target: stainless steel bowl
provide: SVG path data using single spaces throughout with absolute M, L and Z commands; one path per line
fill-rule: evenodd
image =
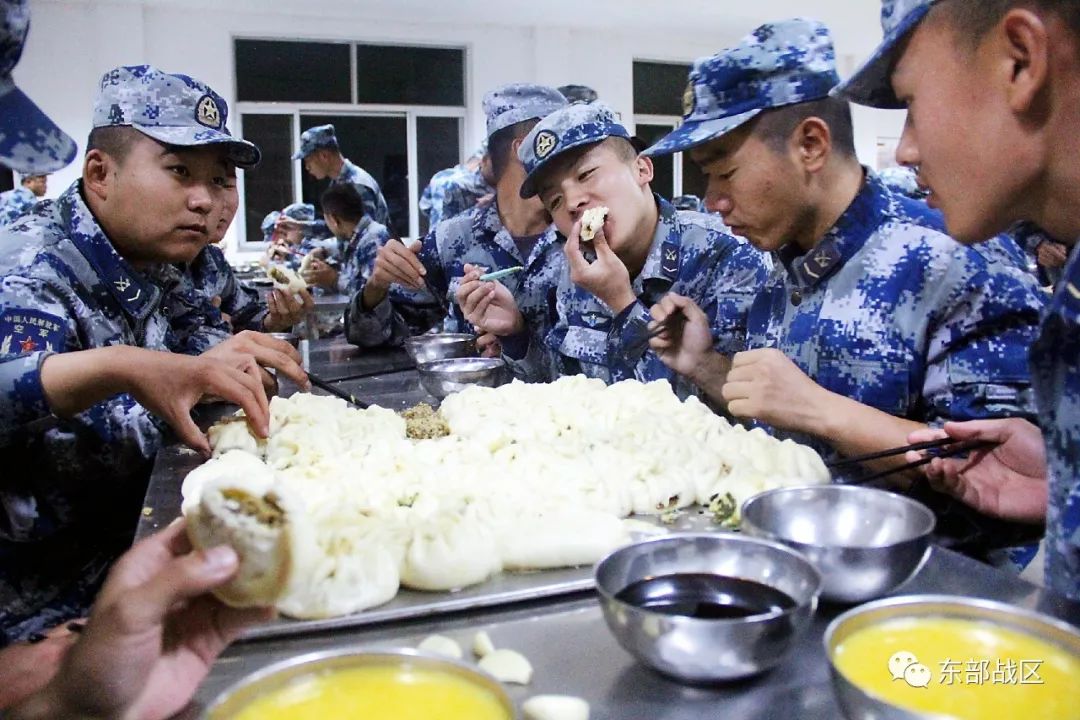
M 406 339 L 404 345 L 406 351 L 411 359 L 418 365 L 444 359 L 477 356 L 475 336 L 468 334 L 445 333 L 441 334 L 428 334 L 413 336 Z
M 467 387 L 475 385 L 487 387 L 496 387 L 508 381 L 509 372 L 504 361 L 498 358 L 452 358 L 419 364 L 417 368 L 421 384 L 428 393 L 440 400 Z
M 622 647 L 643 663 L 675 679 L 695 683 L 726 681 L 757 674 L 779 663 L 811 622 L 822 580 L 813 566 L 797 553 L 780 544 L 730 533 L 668 535 L 625 546 L 609 555 L 596 565 L 595 578 L 606 623 Z M 711 619 L 665 614 L 635 606 L 614 597 L 622 590 L 642 579 L 678 573 L 704 573 L 758 582 L 785 593 L 796 601 L 792 608 L 738 619 Z
M 829 625 L 824 636 L 825 651 L 829 661 L 834 691 L 847 720 L 950 720 L 944 715 L 902 709 L 860 688 L 841 674 L 834 662 L 836 647 L 857 631 L 885 621 L 901 618 L 940 617 L 981 621 L 1022 632 L 1059 646 L 1080 658 L 1080 631 L 1066 623 L 1036 612 L 993 601 L 946 595 L 912 595 L 884 599 L 856 607 L 835 618 Z M 888 657 L 882 657 L 883 669 Z
M 267 693 L 283 688 L 299 678 L 317 673 L 360 667 L 407 667 L 441 671 L 455 675 L 490 693 L 504 709 L 506 720 L 513 720 L 516 716 L 513 704 L 501 684 L 488 674 L 453 659 L 432 655 L 410 648 L 365 651 L 353 648 L 344 648 L 310 653 L 291 658 L 260 669 L 223 691 L 207 708 L 201 716 L 201 720 L 229 720 L 235 717 L 251 703 Z
M 781 542 L 805 555 L 822 574 L 824 581 L 821 597 L 825 600 L 846 603 L 860 602 L 884 595 L 908 580 L 918 569 L 929 553 L 929 537 L 935 526 L 934 514 L 923 505 L 905 497 L 872 488 L 836 485 L 783 488 L 765 492 L 748 499 L 742 507 L 742 529 L 752 535 Z

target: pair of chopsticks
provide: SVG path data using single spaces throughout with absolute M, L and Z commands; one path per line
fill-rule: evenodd
M 343 400 L 360 409 L 368 409 L 370 405 L 358 400 L 352 395 L 342 390 L 328 381 L 316 375 L 309 372 L 308 377 L 309 381 L 315 386 Z
M 625 354 L 629 357 L 635 357 L 641 354 L 647 350 L 651 339 L 655 338 L 669 330 L 673 330 L 682 325 L 685 321 L 685 315 L 680 311 L 670 315 L 663 321 L 645 335 L 631 343 L 625 350 Z
M 831 470 L 849 467 L 870 461 L 905 454 L 910 451 L 928 451 L 924 457 L 916 461 L 848 481 L 844 484 L 861 484 L 929 464 L 934 458 L 948 458 L 964 455 L 974 450 L 992 447 L 997 444 L 991 441 L 977 440 L 957 441 L 951 437 L 937 440 L 913 444 L 877 452 L 836 460 L 825 464 Z

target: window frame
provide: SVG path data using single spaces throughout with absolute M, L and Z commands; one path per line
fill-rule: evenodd
M 682 125 L 683 118 L 678 116 L 639 114 L 635 114 L 634 119 L 635 125 L 671 126 L 672 131 Z M 672 155 L 673 161 L 672 171 L 673 175 L 673 185 L 671 199 L 683 194 L 683 153 L 679 152 Z
M 351 103 L 307 102 L 237 101 L 231 113 L 236 134 L 243 138 L 243 118 L 245 114 L 278 115 L 292 115 L 293 153 L 299 148 L 301 115 L 326 115 L 324 114 L 405 118 L 406 124 L 406 150 L 408 157 L 408 177 L 416 179 L 409 183 L 409 231 L 404 239 L 412 239 L 418 235 L 420 224 L 419 198 L 424 188 L 416 187 L 420 181 L 418 173 L 417 117 L 455 118 L 459 120 L 459 164 L 467 155 L 465 140 L 467 136 L 471 49 L 467 44 L 457 45 L 431 43 L 368 41 L 360 39 L 307 38 L 236 35 L 231 38 L 233 49 L 231 55 L 233 77 L 236 81 L 235 44 L 236 40 L 255 41 L 279 41 L 322 44 L 348 44 L 350 48 L 350 71 Z M 357 102 L 357 48 L 358 44 L 460 50 L 462 54 L 463 82 L 463 106 L 391 104 L 362 104 Z M 251 242 L 247 240 L 246 213 L 246 186 L 243 172 L 239 172 L 237 183 L 240 202 L 234 226 L 237 233 L 237 251 L 242 252 L 260 252 L 266 250 L 267 242 Z M 293 203 L 302 201 L 302 162 L 292 161 Z

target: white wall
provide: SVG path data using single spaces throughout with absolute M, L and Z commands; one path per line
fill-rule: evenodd
M 731 3 L 685 0 L 678 16 L 666 0 L 483 0 L 222 0 L 31 0 L 32 31 L 14 80 L 82 146 L 89 131 L 96 83 L 104 71 L 121 64 L 151 63 L 166 71 L 185 72 L 208 83 L 232 104 L 236 101 L 231 39 L 238 37 L 334 39 L 462 46 L 468 48 L 466 148 L 472 147 L 484 136 L 481 98 L 486 90 L 507 82 L 528 81 L 552 85 L 579 83 L 591 86 L 629 123 L 632 118 L 632 63 L 634 59 L 691 61 L 734 43 L 758 23 L 806 13 L 806 2 L 764 0 L 751 7 L 732 9 Z M 848 0 L 807 0 L 834 32 L 841 74 L 847 74 L 880 38 L 875 2 L 852 3 Z M 898 137 L 903 114 L 858 108 L 855 115 L 857 149 L 864 162 L 874 165 L 878 137 Z M 81 174 L 79 162 L 51 177 L 49 196 L 56 196 Z M 583 8 L 588 11 L 588 23 L 573 23 Z M 237 237 L 234 228 L 227 240 L 232 247 Z

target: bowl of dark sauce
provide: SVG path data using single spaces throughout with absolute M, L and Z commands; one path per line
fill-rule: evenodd
M 617 549 L 598 564 L 594 575 L 607 625 L 622 647 L 644 664 L 675 679 L 691 683 L 710 683 L 734 680 L 761 673 L 781 662 L 811 621 L 822 583 L 819 573 L 803 556 L 779 543 L 727 533 L 671 535 L 647 540 Z

